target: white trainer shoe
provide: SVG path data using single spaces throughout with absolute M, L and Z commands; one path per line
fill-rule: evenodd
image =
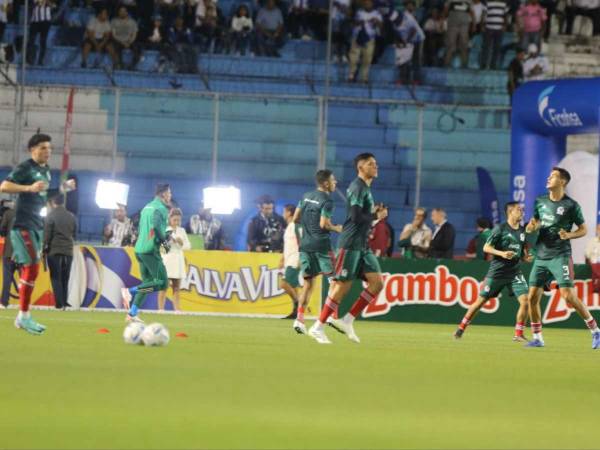
M 341 319 L 334 318 L 333 316 L 329 316 L 326 321 L 327 324 L 338 332 L 342 334 L 345 334 L 345 330 L 342 326 L 337 323 L 342 321 L 341 320 Z
M 293 329 L 299 334 L 307 334 L 307 330 L 305 325 L 304 323 L 299 321 L 300 320 L 295 320 L 293 323 Z
M 144 324 L 144 321 L 136 315 L 137 316 L 132 316 L 129 314 L 127 314 L 126 317 L 126 323 L 131 323 L 135 322 Z
M 125 309 L 129 310 L 132 299 L 131 293 L 130 292 L 128 288 L 122 288 L 121 290 L 123 305 L 124 309 Z
M 348 338 L 350 340 L 356 343 L 360 343 L 360 339 L 356 334 L 353 327 L 353 322 L 349 321 L 345 319 L 339 319 L 335 321 L 335 325 L 340 328 L 343 332 Z
M 308 334 L 310 336 L 316 340 L 319 344 L 331 344 L 331 341 L 329 340 L 322 327 L 320 327 L 318 322 L 314 322 L 316 323 L 309 329 Z

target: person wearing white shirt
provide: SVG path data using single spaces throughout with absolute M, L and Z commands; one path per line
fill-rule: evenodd
M 173 293 L 172 302 L 175 311 L 180 311 L 180 288 L 181 280 L 186 276 L 184 251 L 191 249 L 191 245 L 187 236 L 185 229 L 181 227 L 182 217 L 182 213 L 180 209 L 174 208 L 169 212 L 169 225 L 167 228 L 167 233 L 171 232 L 170 237 L 171 250 L 167 253 L 162 253 L 162 258 Z M 166 294 L 166 290 L 158 292 L 158 307 L 160 311 L 164 310 Z
M 253 22 L 246 5 L 243 4 L 239 6 L 237 11 L 231 22 L 231 34 L 233 47 L 232 49 L 235 54 L 245 55 L 249 47 L 253 29 Z
M 528 56 L 523 64 L 523 68 L 525 81 L 542 80 L 546 78 L 550 70 L 549 62 L 547 57 L 539 53 L 537 45 L 533 43 L 528 46 Z
M 406 224 L 399 238 L 399 246 L 405 248 L 404 255 L 407 258 L 413 258 L 420 259 L 427 258 L 429 250 L 430 243 L 432 239 L 432 231 L 425 222 L 427 216 L 427 212 L 425 208 L 419 207 L 415 209 L 414 216 L 412 223 Z
M 355 24 L 352 35 L 352 42 L 349 57 L 350 62 L 349 67 L 348 81 L 353 82 L 355 80 L 359 59 L 361 64 L 359 76 L 359 81 L 364 83 L 368 82 L 370 68 L 372 61 L 375 48 L 375 39 L 381 31 L 383 20 L 381 14 L 373 8 L 373 0 L 364 0 L 364 9 L 359 9 L 355 17 Z
M 283 254 L 280 263 L 280 269 L 284 269 L 284 275 L 280 283 L 280 287 L 291 297 L 293 304 L 293 309 L 291 314 L 285 318 L 295 319 L 297 315 L 298 298 L 298 294 L 297 290 L 300 285 L 299 279 L 300 275 L 299 245 L 298 232 L 298 226 L 293 220 L 296 207 L 290 204 L 284 207 L 283 217 L 287 225 L 284 235 L 284 239 Z

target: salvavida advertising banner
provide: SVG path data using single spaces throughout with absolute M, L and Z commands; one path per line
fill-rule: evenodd
M 376 301 L 363 312 L 362 319 L 432 323 L 458 323 L 462 318 L 467 308 L 475 302 L 481 289 L 488 267 L 488 263 L 480 261 L 421 260 L 382 259 L 381 263 L 384 277 L 384 287 Z M 582 322 L 573 309 L 568 306 L 557 288 L 556 283 L 552 283 L 550 291 L 546 292 L 542 300 L 543 323 L 569 327 L 582 327 Z M 516 299 L 509 296 L 507 291 L 503 291 L 498 298 L 492 299 L 486 303 L 477 319 L 477 324 L 506 325 L 514 325 L 518 303 Z M 600 294 L 594 293 L 589 267 L 579 264 L 575 269 L 575 287 L 577 294 L 592 312 L 600 310 Z M 344 314 L 363 289 L 362 283 L 356 282 L 339 310 Z M 522 267 L 526 281 L 532 266 L 529 263 Z

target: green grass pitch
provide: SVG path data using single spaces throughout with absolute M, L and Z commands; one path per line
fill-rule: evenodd
M 592 351 L 589 331 L 545 328 L 546 349 L 526 349 L 511 341 L 512 329 L 472 325 L 461 342 L 451 338 L 455 326 L 360 322 L 355 326 L 363 344 L 356 345 L 329 329 L 334 345 L 324 346 L 291 331 L 291 321 L 144 314 L 145 322 L 160 321 L 168 327 L 173 338 L 166 348 L 129 347 L 122 342 L 123 315 L 109 313 L 34 311 L 34 317 L 49 327 L 45 335 L 38 337 L 13 328 L 14 310 L 0 311 L 0 448 L 587 448 L 599 448 L 600 351 Z M 186 340 L 173 337 L 178 330 L 190 335 Z M 96 333 L 102 326 L 110 329 L 110 334 Z

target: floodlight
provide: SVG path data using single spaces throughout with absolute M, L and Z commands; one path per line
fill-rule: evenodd
M 203 204 L 205 209 L 210 209 L 213 214 L 219 214 L 228 215 L 232 214 L 235 209 L 241 209 L 241 199 L 240 190 L 233 186 L 215 186 L 211 187 L 203 188 Z
M 97 185 L 95 200 L 98 207 L 102 209 L 108 209 L 113 210 L 118 209 L 119 205 L 126 206 L 128 197 L 129 185 L 113 181 L 100 179 Z

